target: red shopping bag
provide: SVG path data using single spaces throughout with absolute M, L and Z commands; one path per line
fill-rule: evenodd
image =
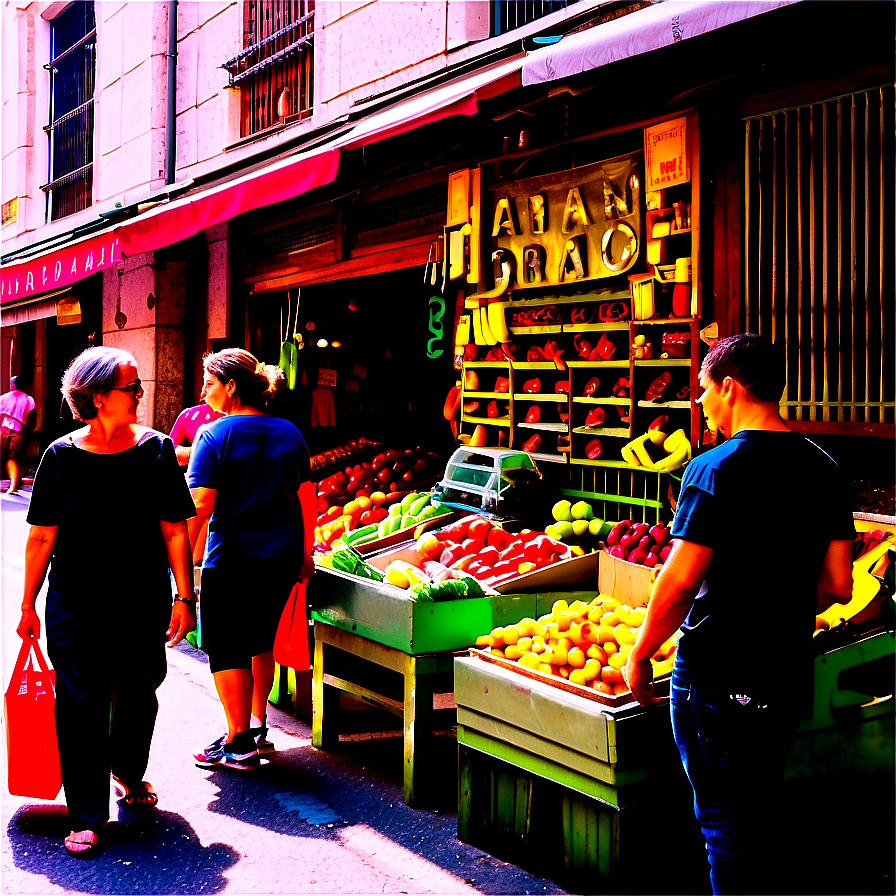
M 4 700 L 4 714 L 7 738 L 8 789 L 10 794 L 50 800 L 56 799 L 62 785 L 62 780 L 55 722 L 55 673 L 49 668 L 36 638 L 24 638 Z M 35 668 L 32 658 L 32 651 L 39 667 Z
M 293 588 L 282 613 L 275 638 L 273 653 L 274 660 L 280 665 L 299 671 L 311 670 L 308 642 L 308 629 L 304 582 L 298 582 Z

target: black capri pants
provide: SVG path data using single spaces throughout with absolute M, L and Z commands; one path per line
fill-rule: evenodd
M 203 568 L 201 575 L 200 596 L 201 640 L 203 650 L 208 654 L 211 673 L 233 669 L 252 669 L 252 658 L 272 650 L 279 620 L 298 575 L 294 559 L 288 558 L 258 564 Z

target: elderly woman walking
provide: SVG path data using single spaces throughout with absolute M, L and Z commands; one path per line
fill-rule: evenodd
M 158 798 L 145 775 L 158 707 L 156 692 L 167 672 L 165 646 L 173 646 L 195 627 L 191 562 L 186 522 L 196 512 L 169 437 L 136 423 L 138 403 L 144 393 L 135 360 L 129 353 L 110 347 L 94 347 L 78 355 L 63 376 L 62 392 L 75 418 L 87 425 L 51 443 L 42 457 L 35 479 L 27 520 L 31 525 L 26 544 L 22 614 L 16 632 L 22 637 L 41 636 L 36 600 L 49 568 L 45 618 L 48 652 L 56 672 L 56 723 L 65 796 L 73 830 L 65 840 L 67 852 L 83 859 L 92 856 L 99 846 L 98 834 L 109 819 L 110 776 L 123 803 L 135 809 L 152 809 Z M 172 603 L 169 566 L 179 593 Z
M 260 766 L 259 753 L 274 749 L 267 737 L 266 708 L 274 677 L 273 646 L 278 623 L 293 586 L 314 574 L 311 556 L 316 504 L 315 488 L 310 479 L 310 458 L 302 436 L 292 422 L 266 414 L 265 408 L 283 376 L 279 368 L 260 363 L 251 353 L 240 349 L 226 349 L 207 356 L 204 362 L 204 387 L 207 405 L 225 415 L 202 429 L 192 450 L 187 476 L 198 514 L 188 525 L 194 546 L 205 520 L 210 520 L 201 577 L 202 642 L 226 718 L 227 731 L 193 756 L 200 768 L 224 767 L 246 772 Z

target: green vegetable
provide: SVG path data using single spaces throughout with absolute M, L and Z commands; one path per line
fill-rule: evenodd
M 417 518 L 427 505 L 429 502 L 430 496 L 428 493 L 422 497 L 415 499 L 409 506 L 407 513 L 411 515 L 412 517 Z
M 480 597 L 485 594 L 478 582 L 472 577 L 464 576 L 464 577 L 448 579 L 436 585 L 414 585 L 409 590 L 414 600 L 422 601 L 442 601 Z

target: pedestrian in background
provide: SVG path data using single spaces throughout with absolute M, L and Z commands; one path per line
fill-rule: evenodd
M 814 616 L 836 602 L 847 602 L 852 594 L 851 553 L 855 531 L 846 482 L 834 460 L 804 436 L 790 431 L 778 412 L 785 381 L 783 362 L 769 341 L 750 333 L 719 340 L 709 351 L 700 370 L 701 405 L 709 428 L 727 440 L 687 464 L 672 528 L 673 548 L 653 587 L 646 616 L 623 672 L 638 702 L 651 703 L 652 671 L 650 660 L 665 640 L 681 628 L 671 684 L 672 731 L 694 794 L 695 813 L 706 840 L 713 894 L 782 892 L 780 878 L 768 877 L 769 833 L 779 800 L 785 762 L 796 737 L 802 711 L 812 702 Z M 744 654 L 744 620 L 761 605 L 774 634 L 753 636 Z M 790 519 L 785 554 L 763 538 L 771 526 Z
M 63 376 L 62 392 L 75 418 L 87 425 L 53 442 L 44 453 L 36 473 L 27 520 L 31 525 L 25 548 L 24 593 L 18 635 L 40 637 L 36 600 L 49 568 L 45 616 L 48 652 L 56 674 L 56 723 L 64 790 L 73 829 L 64 842 L 68 853 L 85 859 L 98 849 L 98 833 L 109 819 L 110 776 L 125 805 L 150 810 L 159 799 L 145 775 L 158 706 L 156 691 L 167 673 L 165 647 L 177 644 L 196 625 L 186 519 L 194 514 L 193 504 L 168 436 L 137 424 L 137 407 L 143 391 L 134 357 L 113 347 L 95 347 L 78 354 Z M 169 566 L 183 598 L 170 596 Z
M 259 753 L 274 749 L 267 738 L 266 709 L 274 678 L 273 644 L 280 616 L 296 581 L 309 579 L 314 571 L 311 556 L 317 497 L 310 476 L 310 457 L 299 430 L 287 420 L 269 415 L 265 409 L 283 377 L 279 368 L 260 363 L 250 352 L 227 348 L 204 359 L 204 388 L 208 405 L 226 416 L 200 431 L 190 459 L 187 477 L 198 513 L 188 526 L 193 546 L 205 521 L 209 520 L 206 550 L 201 574 L 202 640 L 226 718 L 226 732 L 193 756 L 199 767 L 226 767 L 243 771 L 259 767 Z
M 20 459 L 24 451 L 29 429 L 29 417 L 36 407 L 32 397 L 18 388 L 18 376 L 13 376 L 10 380 L 10 391 L 0 396 L 0 453 L 4 471 L 9 470 L 10 483 L 6 494 L 16 494 L 20 483 Z

